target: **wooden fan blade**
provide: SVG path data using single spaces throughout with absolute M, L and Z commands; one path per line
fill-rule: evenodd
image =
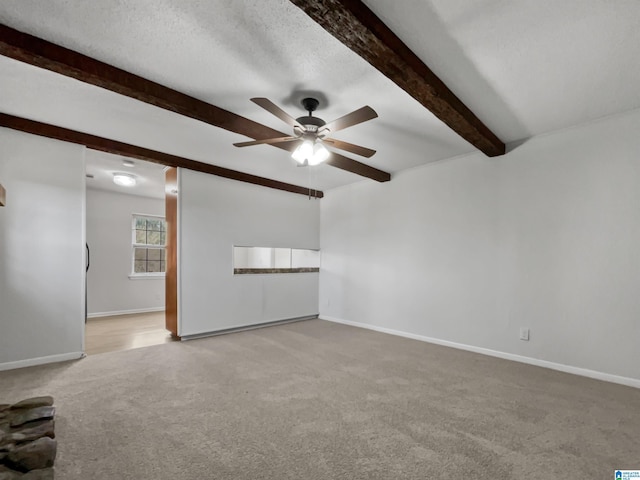
M 322 140 L 324 142 L 329 143 L 332 147 L 347 151 L 359 155 L 369 158 L 374 155 L 376 151 L 368 148 L 346 142 L 341 140 L 331 138 L 327 138 Z
M 289 125 L 293 127 L 298 127 L 304 131 L 304 127 L 294 118 L 292 117 L 272 102 L 266 98 L 260 97 L 252 98 L 250 100 L 261 107 L 274 115 Z
M 288 142 L 296 140 L 299 140 L 299 137 L 286 136 L 288 137 L 283 137 L 251 141 L 235 143 L 233 145 L 237 147 L 243 147 L 263 144 L 267 144 L 271 145 Z
M 329 129 L 332 133 L 378 117 L 377 113 L 368 105 L 326 124 L 322 129 Z

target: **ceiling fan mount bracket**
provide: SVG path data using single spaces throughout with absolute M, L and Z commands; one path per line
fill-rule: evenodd
M 319 101 L 316 99 L 311 97 L 307 97 L 302 100 L 301 103 L 304 109 L 308 112 L 309 112 L 309 116 L 316 110 L 319 105 Z

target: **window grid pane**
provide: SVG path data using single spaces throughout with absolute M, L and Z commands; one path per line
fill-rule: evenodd
M 166 251 L 164 247 L 166 240 L 166 222 L 164 218 L 136 216 L 133 222 L 133 240 L 134 244 L 133 253 L 133 274 L 142 274 L 153 273 L 151 274 L 165 273 L 166 269 Z
M 166 264 L 166 251 L 162 248 L 158 249 L 154 248 L 134 247 L 134 273 L 164 273 Z
M 164 219 L 146 219 L 141 222 L 141 218 L 136 218 L 135 225 L 135 243 L 141 245 L 149 245 L 164 246 L 166 239 L 166 223 Z

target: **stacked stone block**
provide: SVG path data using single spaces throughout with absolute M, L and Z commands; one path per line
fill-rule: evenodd
M 15 404 L 0 404 L 0 480 L 53 480 L 54 476 L 53 468 L 57 447 L 54 430 L 54 422 L 55 408 L 53 404 L 53 398 L 49 396 L 44 396 L 26 399 Z

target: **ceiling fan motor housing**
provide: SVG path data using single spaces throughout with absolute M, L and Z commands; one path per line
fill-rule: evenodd
M 309 116 L 304 116 L 296 119 L 296 121 L 305 127 L 309 131 L 317 131 L 321 127 L 323 127 L 326 123 L 325 121 L 317 117 Z

